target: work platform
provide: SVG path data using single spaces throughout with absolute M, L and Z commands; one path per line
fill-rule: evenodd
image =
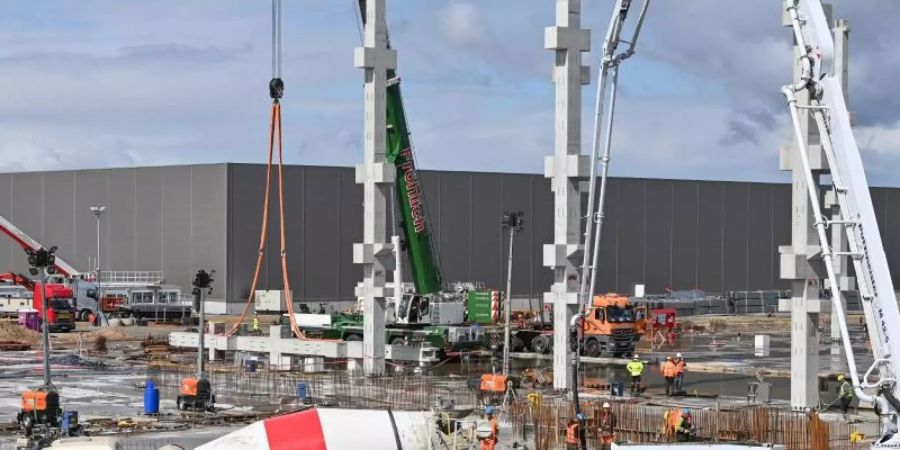
M 274 369 L 290 369 L 292 357 L 346 359 L 360 362 L 364 360 L 363 341 L 302 340 L 292 336 L 288 325 L 274 325 L 269 328 L 269 336 L 229 336 L 207 333 L 205 337 L 205 348 L 211 350 L 216 350 L 209 355 L 211 360 L 215 359 L 215 352 L 222 352 L 226 351 L 269 354 L 269 366 Z M 385 360 L 415 362 L 422 367 L 438 361 L 438 349 L 428 345 L 385 345 Z M 183 348 L 198 348 L 198 332 L 172 332 L 169 336 L 169 344 L 174 347 Z

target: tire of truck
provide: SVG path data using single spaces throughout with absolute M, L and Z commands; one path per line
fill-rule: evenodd
M 600 356 L 601 352 L 601 345 L 599 341 L 593 338 L 590 338 L 585 341 L 583 349 L 585 356 L 591 357 L 595 357 Z
M 354 342 L 363 341 L 363 336 L 362 336 L 358 334 L 349 334 L 345 336 L 343 340 L 349 342 Z
M 78 313 L 76 317 L 76 320 L 85 322 L 88 321 L 91 311 L 88 309 L 83 309 L 78 312 Z
M 521 337 L 517 336 L 510 336 L 510 352 L 520 352 L 526 349 L 525 343 Z
M 537 335 L 532 341 L 531 346 L 533 351 L 539 354 L 545 354 L 549 353 L 552 347 L 552 343 L 549 336 L 544 335 Z
M 404 337 L 400 336 L 394 336 L 389 340 L 389 344 L 392 345 L 404 345 L 405 341 Z

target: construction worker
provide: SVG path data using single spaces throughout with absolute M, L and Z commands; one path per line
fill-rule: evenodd
M 611 450 L 611 445 L 614 441 L 614 435 L 617 424 L 615 415 L 611 410 L 610 404 L 607 402 L 603 402 L 602 409 L 598 424 L 598 428 L 600 441 L 600 450 Z
M 676 434 L 676 429 L 681 420 L 683 409 L 673 409 L 665 412 L 664 415 L 664 428 L 663 433 L 667 441 L 673 440 Z
M 581 424 L 585 422 L 586 417 L 583 413 L 578 413 L 575 418 L 571 419 L 567 424 L 566 433 L 566 450 L 579 450 L 580 446 L 579 444 L 580 440 L 579 432 Z
M 252 321 L 251 332 L 256 335 L 262 334 L 261 333 L 261 328 L 260 317 L 258 312 L 255 312 Z
M 692 414 L 688 408 L 684 408 L 675 430 L 676 434 L 676 440 L 679 442 L 688 442 L 693 440 L 694 434 L 694 427 Z
M 631 386 L 631 392 L 632 396 L 640 395 L 642 374 L 644 370 L 644 363 L 639 359 L 639 355 L 634 354 L 631 361 L 627 364 L 626 369 L 629 373 L 632 381 Z
M 855 397 L 855 393 L 853 387 L 843 374 L 839 374 L 837 378 L 841 383 L 839 390 L 839 399 L 841 411 L 845 418 L 851 403 Z
M 662 364 L 661 368 L 661 372 L 665 380 L 666 384 L 666 396 L 670 396 L 674 394 L 674 381 L 676 374 L 676 367 L 673 360 L 672 356 L 667 356 L 666 361 Z
M 674 393 L 680 393 L 684 392 L 683 386 L 685 367 L 686 364 L 683 358 L 681 353 L 676 353 L 675 360 L 674 358 L 675 372 L 676 374 L 674 382 Z
M 490 428 L 490 432 L 489 436 L 481 441 L 481 450 L 494 450 L 499 439 L 499 424 L 495 416 L 495 410 L 493 406 L 487 406 L 485 409 L 485 419 L 489 422 Z

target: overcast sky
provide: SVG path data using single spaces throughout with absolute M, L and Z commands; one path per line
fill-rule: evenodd
M 79 0 L 6 0 L 0 6 L 0 170 L 9 171 L 214 162 L 263 162 L 266 150 L 270 68 L 270 9 L 265 0 Z M 779 87 L 791 79 L 790 30 L 781 27 L 781 0 L 655 0 L 637 54 L 623 68 L 611 174 L 625 176 L 771 181 L 787 180 L 778 170 L 777 149 L 792 138 Z M 554 0 L 389 0 L 388 22 L 399 65 L 415 148 L 421 168 L 542 173 L 544 156 L 552 152 L 553 86 L 549 79 L 554 54 L 543 49 L 543 27 L 554 24 Z M 351 166 L 362 159 L 362 72 L 352 66 L 352 54 L 360 39 L 353 0 L 284 0 L 285 145 L 288 163 Z M 895 80 L 900 79 L 900 2 L 891 0 L 836 1 L 836 14 L 851 21 L 850 105 L 858 117 L 857 135 L 874 185 L 900 185 L 900 95 Z M 594 51 L 585 58 L 594 66 L 613 0 L 584 0 L 584 26 L 593 29 Z M 584 88 L 584 153 L 589 151 L 595 83 Z

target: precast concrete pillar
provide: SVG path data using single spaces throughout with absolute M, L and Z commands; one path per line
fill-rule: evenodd
M 553 270 L 554 280 L 548 292 L 544 293 L 544 303 L 552 304 L 554 330 L 553 359 L 554 389 L 567 389 L 571 383 L 571 374 L 569 334 L 569 322 L 577 309 L 579 292 L 580 264 L 582 257 L 582 221 L 581 194 L 590 170 L 589 156 L 581 155 L 582 107 L 582 86 L 590 83 L 590 68 L 582 65 L 582 53 L 590 50 L 590 30 L 581 28 L 581 0 L 556 0 L 556 25 L 545 28 L 545 48 L 554 51 L 555 59 L 552 76 L 555 87 L 554 153 L 545 160 L 545 177 L 550 178 L 554 201 L 554 220 L 553 243 L 545 244 L 543 250 L 543 264 Z

